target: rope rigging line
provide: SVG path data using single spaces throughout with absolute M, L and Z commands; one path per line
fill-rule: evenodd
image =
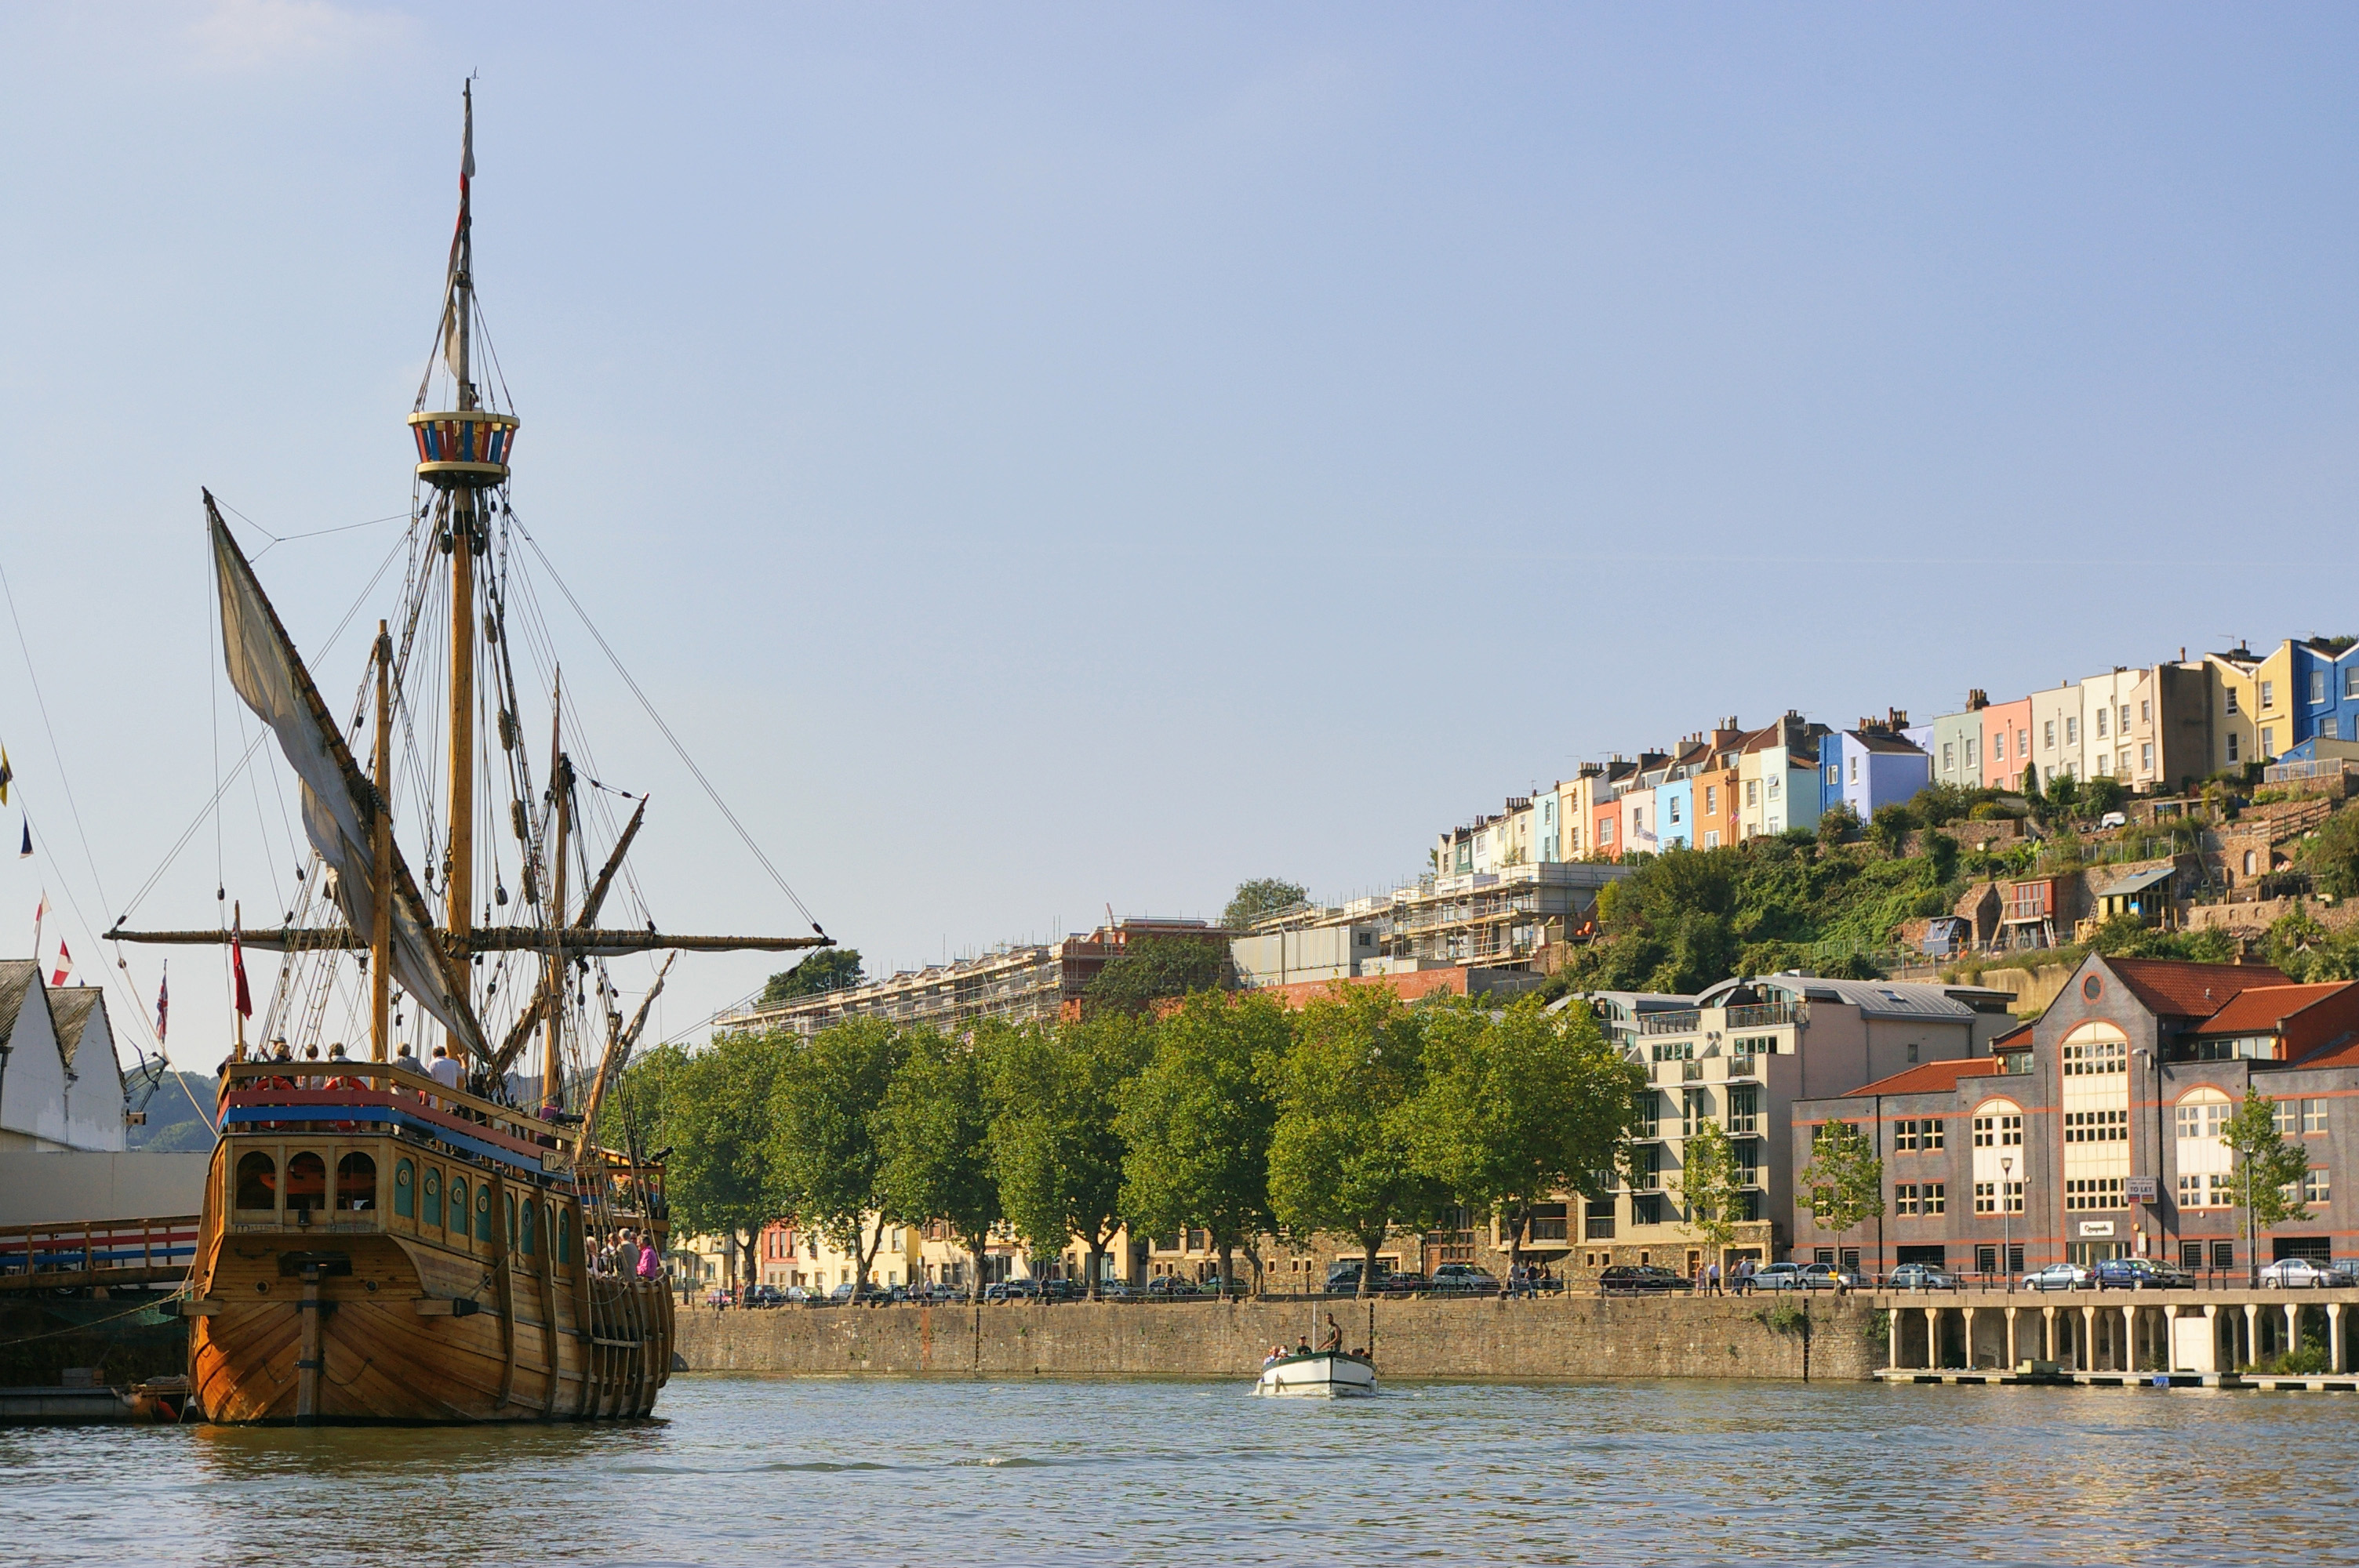
M 580 603 L 535 538 L 518 519 L 509 516 L 555 584 L 662 735 L 710 799 L 769 877 L 821 936 L 826 935 L 809 909 L 737 817 L 657 709 Z

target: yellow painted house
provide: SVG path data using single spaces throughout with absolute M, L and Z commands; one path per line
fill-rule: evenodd
M 2211 769 L 2216 771 L 2271 761 L 2294 745 L 2295 703 L 2292 643 L 2288 639 L 2266 654 L 2256 654 L 2246 646 L 2204 655 L 2212 734 Z

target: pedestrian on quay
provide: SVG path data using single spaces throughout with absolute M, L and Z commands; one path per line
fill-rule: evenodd
M 1707 1265 L 1708 1293 L 1714 1295 L 1722 1294 L 1722 1264 L 1715 1259 Z

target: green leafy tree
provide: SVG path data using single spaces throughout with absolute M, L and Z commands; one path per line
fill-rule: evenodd
M 1848 842 L 1861 836 L 1863 825 L 1856 809 L 1847 801 L 1838 800 L 1821 812 L 1815 828 L 1818 842 L 1832 847 Z
M 1268 1193 L 1269 1152 L 1277 1106 L 1266 1087 L 1274 1067 L 1290 1044 L 1290 1026 L 1283 1008 L 1270 997 L 1198 993 L 1154 1025 L 1148 1060 L 1125 1090 L 1116 1129 L 1126 1142 L 1121 1209 L 1134 1223 L 1155 1234 L 1169 1234 L 1192 1226 L 1206 1228 L 1219 1255 L 1223 1294 L 1231 1280 L 1234 1250 L 1272 1227 Z
M 2359 895 L 2359 807 L 2343 809 L 2328 817 L 2300 846 L 2296 859 L 2310 874 L 2317 892 L 2338 900 Z
M 883 1209 L 914 1221 L 941 1220 L 969 1251 L 978 1289 L 990 1230 L 1002 1217 L 1002 1196 L 991 1161 L 995 1076 L 978 1047 L 948 1040 L 931 1030 L 911 1033 L 873 1121 L 881 1163 L 878 1182 Z
M 862 956 L 856 948 L 824 948 L 814 952 L 788 970 L 771 975 L 762 993 L 759 1005 L 775 1006 L 798 998 L 859 985 L 864 979 Z
M 1294 1043 L 1276 1064 L 1277 1116 L 1269 1149 L 1269 1193 L 1273 1215 L 1284 1233 L 1301 1242 L 1322 1231 L 1350 1236 L 1360 1248 L 1364 1260 L 1359 1294 L 1374 1295 L 1376 1250 L 1397 1227 L 1425 1226 L 1439 1207 L 1439 1186 L 1419 1170 L 1412 1155 L 1413 1108 L 1422 1086 L 1422 1041 L 1418 1016 L 1388 989 L 1337 987 L 1308 1002 L 1295 1020 Z
M 1140 936 L 1126 943 L 1124 951 L 1108 961 L 1083 989 L 1084 1011 L 1092 1015 L 1112 1011 L 1139 1014 L 1158 1001 L 1219 989 L 1224 970 L 1226 950 L 1217 943 L 1180 936 Z
M 1718 1122 L 1706 1120 L 1682 1142 L 1680 1168 L 1670 1182 L 1686 1212 L 1686 1223 L 1692 1233 L 1710 1249 L 1713 1261 L 1723 1264 L 1735 1237 L 1735 1214 L 1743 1200 L 1734 1144 Z
M 719 1236 L 730 1246 L 739 1282 L 751 1282 L 754 1244 L 761 1227 L 786 1209 L 770 1151 L 768 1109 L 786 1056 L 779 1037 L 767 1034 L 720 1034 L 707 1049 L 691 1053 L 664 1046 L 627 1071 L 602 1119 L 616 1145 L 624 1143 L 626 1122 L 658 1149 L 669 1145 L 664 1191 L 674 1216 L 690 1232 Z
M 1146 1065 L 1149 1033 L 1140 1021 L 1120 1014 L 1052 1026 L 989 1026 L 977 1030 L 978 1046 L 989 1040 L 997 1108 L 991 1131 L 991 1162 L 1009 1219 L 1035 1254 L 1060 1252 L 1077 1238 L 1087 1247 L 1086 1289 L 1093 1300 L 1099 1295 L 1105 1252 L 1123 1225 L 1122 1192 L 1126 1145 L 1118 1123 L 1126 1087 Z
M 1310 901 L 1306 887 L 1277 878 L 1263 878 L 1240 883 L 1223 911 L 1220 925 L 1232 932 L 1244 932 L 1259 920 L 1305 904 Z M 1435 852 L 1429 850 L 1430 860 Z
M 885 1152 L 877 1137 L 879 1116 L 906 1052 L 906 1040 L 896 1027 L 881 1020 L 859 1017 L 833 1025 L 806 1041 L 788 1039 L 768 1105 L 772 1122 L 770 1147 L 783 1207 L 855 1260 L 854 1303 L 865 1293 L 871 1268 L 888 1224 L 928 1217 L 895 1210 L 884 1184 Z M 872 1215 L 873 1229 L 863 1224 Z
M 1867 832 L 1868 839 L 1887 856 L 1899 856 L 1907 835 L 1922 826 L 1921 821 L 1907 804 L 1890 802 L 1874 810 Z
M 1625 1060 L 1604 1038 L 1590 1008 L 1576 1002 L 1553 1014 L 1529 995 L 1496 1013 L 1462 997 L 1432 1006 L 1425 1019 L 1427 1087 L 1415 1108 L 1416 1149 L 1422 1168 L 1462 1203 L 1496 1221 L 1509 1249 L 1511 1266 L 1519 1265 L 1534 1206 L 1571 1194 L 1588 1200 L 1609 1191 L 1613 1172 L 1625 1164 L 1647 1090 L 1644 1068 Z
M 2223 1130 L 2223 1141 L 2232 1155 L 2232 1199 L 2244 1217 L 2249 1274 L 2256 1285 L 2258 1270 L 2256 1249 L 2258 1233 L 2285 1221 L 2308 1216 L 2300 1186 L 2308 1173 L 2308 1157 L 2299 1142 L 2288 1142 L 2277 1124 L 2276 1101 L 2254 1090 L 2246 1094 Z
M 2101 775 L 2091 778 L 2083 784 L 2081 793 L 2084 815 L 2100 818 L 2104 815 L 2120 809 L 2128 793 L 2120 782 L 2113 777 Z
M 1798 1206 L 1810 1212 L 1818 1225 L 1839 1238 L 1885 1213 L 1882 1162 L 1871 1140 L 1849 1122 L 1822 1123 L 1813 1137 L 1811 1156 L 1799 1180 Z

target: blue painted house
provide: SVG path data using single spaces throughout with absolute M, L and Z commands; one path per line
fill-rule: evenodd
M 2337 653 L 2321 638 L 2290 642 L 2293 708 L 2292 740 L 2297 743 L 2312 740 L 2359 741 L 2359 643 Z
M 1907 802 L 1931 782 L 1931 760 L 1925 749 L 1908 735 L 1907 713 L 1895 709 L 1886 720 L 1863 719 L 1856 730 L 1832 734 L 1821 741 L 1822 791 L 1829 802 L 1841 798 L 1865 822 L 1882 806 Z

